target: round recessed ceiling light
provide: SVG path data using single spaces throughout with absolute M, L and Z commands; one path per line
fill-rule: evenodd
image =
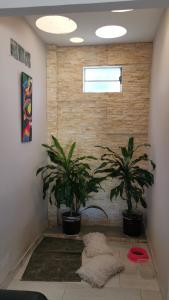
M 111 25 L 107 26 L 105 26 L 101 27 L 96 30 L 96 34 L 98 37 L 105 38 L 117 38 L 122 36 L 126 34 L 127 33 L 127 29 L 121 26 Z
M 74 38 L 70 38 L 70 41 L 73 43 L 80 43 L 84 42 L 84 39 L 79 37 L 72 37 Z
M 133 9 L 124 9 L 122 10 L 112 10 L 112 12 L 115 12 L 119 13 L 124 12 L 129 12 L 135 10 Z
M 41 30 L 48 33 L 57 34 L 66 34 L 75 31 L 77 27 L 77 25 L 73 20 L 63 16 L 59 16 L 55 15 L 56 16 L 47 16 L 41 17 L 36 20 L 36 26 Z

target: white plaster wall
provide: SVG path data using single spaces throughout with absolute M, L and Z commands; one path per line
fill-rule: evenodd
M 164 299 L 167 299 L 169 276 L 169 197 L 169 8 L 165 13 L 162 20 L 157 34 L 154 43 L 153 65 L 152 72 L 152 91 L 150 123 L 150 141 L 152 145 L 152 150 L 153 158 L 157 165 L 155 177 L 155 182 L 150 199 L 151 204 L 149 211 L 149 233 L 156 261 Z
M 31 243 L 39 237 L 47 222 L 47 211 L 45 202 L 42 201 L 40 179 L 35 176 L 35 172 L 37 168 L 45 159 L 44 153 L 40 144 L 46 140 L 46 52 L 45 47 L 32 31 L 22 18 L 8 18 L 1 17 L 0 20 L 0 283 L 2 283 L 16 265 L 19 260 Z M 20 138 L 21 134 L 20 85 L 20 74 L 23 71 L 33 77 L 33 142 L 22 144 Z M 15 40 L 28 51 L 31 53 L 32 68 L 30 69 L 10 56 L 10 37 Z

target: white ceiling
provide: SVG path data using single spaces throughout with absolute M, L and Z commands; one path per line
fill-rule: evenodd
M 70 13 L 60 14 L 71 18 L 76 21 L 78 26 L 76 31 L 72 33 L 64 35 L 55 35 L 46 33 L 36 28 L 35 23 L 36 19 L 40 16 L 27 16 L 25 17 L 27 21 L 36 32 L 41 39 L 46 43 L 51 44 L 55 44 L 59 46 L 64 46 L 75 45 L 68 40 L 72 37 L 80 37 L 84 38 L 85 42 L 80 45 L 91 45 L 130 42 L 147 42 L 152 41 L 154 37 L 164 9 L 138 9 L 131 12 L 119 13 L 112 13 L 111 11 L 91 12 L 86 12 Z M 106 25 L 121 25 L 127 28 L 127 35 L 116 39 L 103 39 L 96 37 L 95 32 L 97 28 Z
M 169 0 L 14 0 L 0 0 L 0 15 L 32 15 L 46 14 L 59 13 L 67 12 L 68 13 L 73 12 L 96 11 L 100 11 L 114 9 L 121 9 L 125 7 L 142 8 L 142 9 L 147 8 L 152 8 L 169 7 Z

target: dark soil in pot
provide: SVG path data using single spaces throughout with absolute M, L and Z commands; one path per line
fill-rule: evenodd
M 68 235 L 74 235 L 79 234 L 81 227 L 81 215 L 77 213 L 73 213 L 71 216 L 70 212 L 66 212 L 62 214 L 62 221 L 63 233 L 67 234 Z
M 141 213 L 137 212 L 127 213 L 129 212 L 125 211 L 123 213 L 123 233 L 129 236 L 134 236 L 132 237 L 140 236 L 144 231 L 143 219 L 143 215 Z

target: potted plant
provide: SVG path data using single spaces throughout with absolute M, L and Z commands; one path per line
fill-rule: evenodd
M 93 192 L 98 192 L 101 187 L 100 183 L 104 178 L 99 178 L 94 175 L 89 164 L 89 161 L 97 159 L 92 156 L 86 156 L 74 157 L 75 147 L 76 149 L 76 143 L 73 143 L 70 147 L 67 153 L 64 150 L 57 139 L 52 135 L 52 141 L 51 145 L 43 144 L 41 145 L 46 148 L 48 155 L 50 159 L 50 163 L 42 167 L 37 170 L 37 175 L 41 172 L 43 183 L 43 199 L 48 195 L 50 204 L 54 198 L 54 202 L 58 209 L 63 204 L 71 210 L 62 214 L 63 232 L 67 234 L 77 234 L 80 232 L 81 220 L 81 214 L 79 210 L 81 206 L 85 206 L 90 193 Z M 101 207 L 96 207 L 99 209 L 103 210 Z
M 146 209 L 147 205 L 144 198 L 145 189 L 153 185 L 154 181 L 154 177 L 152 173 L 144 167 L 139 164 L 145 162 L 150 162 L 153 170 L 155 169 L 155 165 L 153 161 L 149 159 L 148 155 L 145 153 L 142 155 L 137 157 L 136 152 L 140 147 L 148 147 L 151 145 L 146 144 L 135 146 L 134 143 L 134 138 L 130 136 L 127 147 L 120 147 L 121 154 L 117 153 L 113 151 L 108 147 L 97 146 L 107 151 L 106 153 L 101 156 L 102 164 L 97 168 L 96 173 L 106 173 L 108 178 L 110 178 L 114 181 L 118 182 L 116 186 L 111 189 L 110 199 L 116 198 L 119 196 L 127 202 L 127 209 L 123 213 L 123 232 L 128 235 L 133 236 L 138 236 L 141 234 L 143 227 L 143 216 L 141 212 L 137 210 L 139 202 Z M 135 202 L 135 210 L 133 206 Z

